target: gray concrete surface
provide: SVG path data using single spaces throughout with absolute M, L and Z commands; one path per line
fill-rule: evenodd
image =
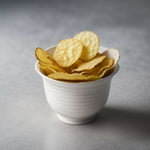
M 0 80 L 0 150 L 91 150 L 150 150 L 150 44 L 150 17 L 150 2 L 143 0 L 97 1 L 93 0 L 83 1 L 38 1 L 11 1 L 0 1 Z M 90 124 L 73 126 L 64 124 L 58 120 L 56 116 L 49 106 L 45 98 L 42 82 L 41 78 L 37 74 L 34 69 L 34 64 L 36 60 L 34 56 L 35 48 L 39 46 L 43 48 L 49 47 L 58 43 L 60 39 L 70 38 L 79 32 L 85 30 L 90 30 L 95 32 L 99 35 L 102 46 L 118 48 L 121 52 L 120 67 L 119 73 L 114 77 L 109 98 L 105 108 L 100 114 L 99 118 Z

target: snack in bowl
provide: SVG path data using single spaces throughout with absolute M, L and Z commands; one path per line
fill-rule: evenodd
M 72 65 L 78 60 L 81 55 L 83 47 L 82 43 L 79 40 L 75 39 L 67 39 L 65 40 L 61 40 L 57 47 L 56 48 L 56 49 L 53 56 L 54 60 L 61 66 L 64 67 L 68 67 Z
M 71 39 L 61 40 L 59 44 L 55 47 L 49 48 L 45 50 L 38 47 L 35 52 L 36 57 L 38 60 L 35 65 L 36 71 L 41 75 L 43 80 L 46 97 L 48 102 L 53 109 L 56 113 L 59 119 L 64 122 L 70 124 L 82 124 L 87 123 L 95 119 L 104 106 L 108 98 L 110 87 L 112 77 L 115 75 L 119 68 L 118 62 L 120 57 L 119 50 L 112 48 L 111 49 L 105 48 L 99 45 L 99 40 L 98 36 L 94 33 L 90 31 L 85 31 L 78 34 Z
M 80 40 L 82 42 L 83 46 L 83 51 L 81 56 L 81 60 L 82 59 L 86 61 L 90 60 L 95 57 L 99 50 L 100 42 L 98 37 L 94 32 L 88 31 L 83 31 L 85 32 L 81 32 L 74 37 L 76 39 Z
M 116 49 L 109 49 L 106 51 L 102 53 L 98 53 L 99 47 L 99 40 L 98 36 L 94 33 L 90 31 L 85 31 L 78 34 L 73 38 L 71 39 L 61 40 L 57 47 L 56 48 L 53 55 L 52 55 L 46 51 L 38 47 L 36 50 L 35 54 L 37 58 L 39 61 L 39 65 L 42 70 L 44 70 L 45 74 L 48 77 L 56 80 L 69 81 L 78 81 L 82 82 L 87 81 L 96 80 L 104 77 L 106 72 L 110 72 L 115 66 L 119 60 L 120 55 L 118 50 Z

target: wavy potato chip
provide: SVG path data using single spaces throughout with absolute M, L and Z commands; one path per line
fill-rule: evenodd
M 120 57 L 120 53 L 119 50 L 112 48 L 111 48 L 107 50 L 102 53 L 104 55 L 108 57 L 109 58 L 113 58 L 114 60 L 114 65 L 111 67 L 114 67 L 118 62 Z
M 40 67 L 44 69 L 44 71 L 46 67 L 47 69 L 48 71 L 48 69 L 53 71 L 53 72 L 67 72 L 65 70 L 57 65 L 47 64 L 40 62 L 39 63 Z M 52 70 L 56 70 L 54 71 Z
M 72 74 L 60 72 L 55 72 L 57 73 L 53 73 L 49 75 L 48 76 L 48 77 L 54 79 L 59 80 L 74 81 L 88 81 L 95 80 L 101 78 L 99 76 L 91 75 L 86 76 L 76 73 Z
M 64 67 L 68 67 L 72 65 L 78 60 L 81 55 L 83 47 L 82 43 L 79 40 L 75 39 L 67 39 L 65 40 L 61 40 L 57 47 L 56 48 L 55 53 L 54 51 L 54 55 L 53 57 L 56 62 L 61 66 Z
M 85 70 L 79 73 L 85 75 L 85 74 L 89 74 L 98 75 L 96 73 L 98 72 L 99 68 L 99 66 L 97 66 L 95 67 L 90 70 Z
M 44 63 L 49 64 L 56 64 L 54 60 L 53 59 L 52 55 L 41 48 L 39 46 L 37 49 L 36 47 L 35 55 L 38 60 Z
M 79 64 L 83 62 L 83 61 L 79 59 L 79 60 L 76 61 L 73 65 L 66 68 L 65 67 L 66 72 L 71 73 L 72 73 L 73 70 L 79 66 Z
M 107 75 L 108 75 L 112 73 L 115 69 L 116 65 L 118 62 L 120 57 L 120 53 L 118 49 L 111 48 L 107 50 L 102 53 L 104 55 L 108 57 L 109 58 L 113 58 L 114 59 L 114 63 L 109 70 L 106 70 L 108 71 L 104 74 Z
M 99 76 L 99 78 L 100 78 L 104 77 L 108 72 L 109 74 L 108 70 L 109 72 L 109 68 L 106 68 L 102 70 L 101 71 L 99 74 L 99 75 L 98 74 L 99 68 L 98 66 L 96 69 L 95 67 L 93 72 L 90 72 L 86 71 L 79 73 L 82 75 L 88 75 L 86 76 L 91 75 L 92 75 Z M 89 71 L 91 71 L 90 69 Z
M 101 72 L 106 69 L 108 70 L 112 67 L 114 63 L 114 59 L 112 58 L 108 58 L 110 59 L 106 59 L 100 64 L 99 68 L 100 68 L 97 73 L 97 75 L 100 75 Z
M 38 65 L 38 69 L 42 74 L 47 75 L 43 68 Z
M 85 32 L 81 32 L 74 37 L 76 39 L 80 40 L 82 42 L 83 46 L 83 51 L 80 58 L 83 60 L 87 61 L 90 60 L 95 57 L 99 50 L 100 42 L 98 37 L 94 32 L 88 31 L 83 31 Z
M 78 72 L 86 70 L 90 70 L 103 61 L 106 57 L 106 56 L 101 55 L 99 56 L 98 56 L 91 60 L 87 62 L 83 62 L 79 64 L 78 68 L 73 70 L 74 71 Z
M 113 58 L 109 58 L 109 60 L 108 58 L 106 62 L 105 60 L 105 65 L 102 67 L 101 68 L 98 72 L 98 76 L 101 78 L 107 76 L 109 73 L 110 75 L 110 71 L 112 74 L 112 67 L 114 63 L 114 59 Z M 114 70 L 113 69 L 113 71 L 114 71 Z
M 110 69 L 104 69 L 99 75 L 100 79 L 101 78 L 105 76 L 105 73 Z
M 104 61 L 97 66 L 90 70 L 87 70 L 80 73 L 81 74 L 87 74 L 98 75 L 105 69 L 110 69 L 114 63 L 114 59 L 113 58 L 107 59 L 108 58 L 104 59 Z
M 79 59 L 72 65 L 74 69 L 77 68 L 78 68 L 78 67 L 83 61 L 80 59 Z
M 101 56 L 102 54 L 98 52 L 95 57 Z
M 56 72 L 54 69 L 45 67 L 41 67 L 44 71 L 46 75 L 48 75 Z

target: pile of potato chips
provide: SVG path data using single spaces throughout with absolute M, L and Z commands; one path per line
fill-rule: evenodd
M 90 31 L 85 31 L 78 34 L 73 38 L 71 39 L 61 40 L 59 44 L 57 46 L 55 50 L 53 55 L 46 51 L 38 47 L 35 52 L 36 57 L 39 61 L 39 66 L 42 73 L 43 73 L 50 78 L 58 80 L 76 82 L 96 80 L 104 77 L 112 73 L 113 72 L 115 67 L 119 60 L 120 54 L 118 50 L 116 49 L 109 49 L 103 53 L 99 53 L 100 42 L 98 36 L 94 33 Z

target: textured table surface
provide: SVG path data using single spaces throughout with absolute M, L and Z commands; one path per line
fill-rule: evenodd
M 0 8 L 0 99 L 0 150 L 150 150 L 150 44 L 150 2 L 144 0 L 108 1 L 74 1 L 45 1 L 36 1 L 14 1 L 8 2 L 1 1 Z M 108 101 L 104 110 L 100 113 L 99 118 L 92 123 L 84 125 L 67 125 L 59 121 L 56 116 L 47 103 L 44 93 L 41 77 L 35 72 L 34 67 L 35 59 L 34 54 L 35 48 L 39 46 L 43 48 L 49 47 L 58 43 L 60 39 L 71 38 L 77 33 L 84 30 L 90 30 L 95 32 L 99 35 L 102 46 L 118 48 L 121 53 L 120 66 L 120 70 L 117 75 L 113 78 L 110 95 Z

